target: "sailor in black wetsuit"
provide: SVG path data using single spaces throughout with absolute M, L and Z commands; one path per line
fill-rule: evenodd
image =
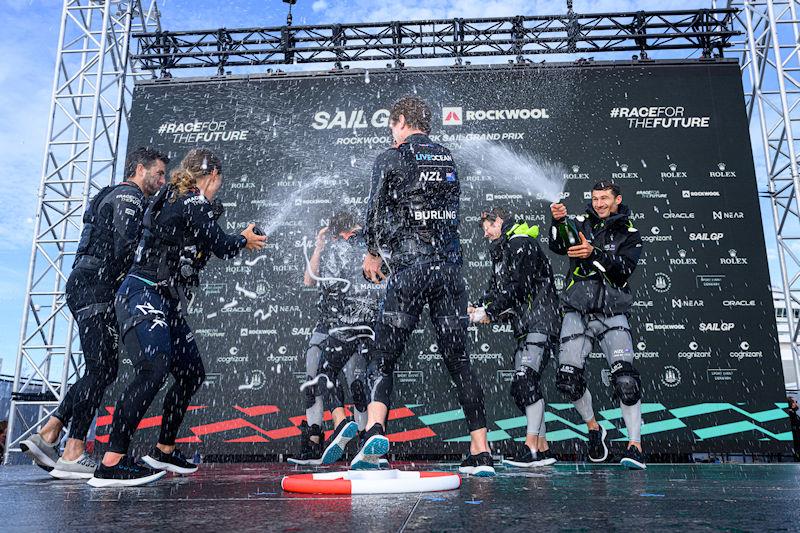
M 377 283 L 382 277 L 382 246 L 390 253 L 391 274 L 376 326 L 375 351 L 370 358 L 367 375 L 371 401 L 365 443 L 350 465 L 354 468 L 376 467 L 380 457 L 388 452 L 389 442 L 384 433 L 392 391 L 394 366 L 419 319 L 424 306 L 428 304 L 443 359 L 453 382 L 471 434 L 470 455 L 460 468 L 461 472 L 479 475 L 494 475 L 493 462 L 488 448 L 483 391 L 471 367 L 466 345 L 468 319 L 466 286 L 461 273 L 462 258 L 459 237 L 460 184 L 450 150 L 429 139 L 432 113 L 428 105 L 417 97 L 404 97 L 394 104 L 390 113 L 389 123 L 396 146 L 380 154 L 374 164 L 365 232 L 369 252 L 364 261 L 364 274 Z
M 564 315 L 560 334 L 559 367 L 556 378 L 557 386 L 573 404 L 588 426 L 588 455 L 592 462 L 605 462 L 609 453 L 606 438 L 607 430 L 596 421 L 592 404 L 592 397 L 584 377 L 584 367 L 595 340 L 606 356 L 611 372 L 610 379 L 627 431 L 628 444 L 620 463 L 628 468 L 641 470 L 646 468 L 641 442 L 641 410 L 642 386 L 639 372 L 633 365 L 635 357 L 628 314 L 632 306 L 633 296 L 629 283 L 642 251 L 642 238 L 633 224 L 630 210 L 622 201 L 621 188 L 613 182 L 602 181 L 595 184 L 591 192 L 591 202 L 586 208 L 585 214 L 575 217 L 574 222 L 568 219 L 566 207 L 560 203 L 550 205 L 552 216 L 550 246 L 552 252 L 570 257 L 569 273 L 561 298 Z
M 379 302 L 385 289 L 385 284 L 376 285 L 363 277 L 362 266 L 367 250 L 363 235 L 354 215 L 348 212 L 339 212 L 332 217 L 329 226 L 319 232 L 314 253 L 308 262 L 305 274 L 305 285 L 318 285 L 320 289 L 319 320 L 306 355 L 308 381 L 302 386 L 307 402 L 307 426 L 301 425 L 301 456 L 288 461 L 297 464 L 330 464 L 338 460 L 350 440 L 365 429 L 367 420 L 366 357 L 372 351 L 375 321 Z M 327 442 L 321 443 L 323 410 L 330 410 L 335 430 Z M 345 417 L 345 389 L 349 390 L 353 405 L 354 422 Z M 342 369 L 329 389 L 325 369 L 327 365 Z M 319 446 L 314 446 L 306 439 L 317 435 Z M 318 375 L 326 380 L 320 382 Z
M 549 452 L 544 422 L 545 400 L 542 391 L 541 380 L 551 355 L 557 347 L 560 317 L 551 263 L 537 242 L 539 233 L 537 225 L 530 227 L 524 222 L 516 222 L 506 209 L 495 207 L 481 213 L 481 226 L 487 239 L 491 241 L 491 256 L 493 267 L 491 282 L 476 308 L 469 308 L 471 321 L 480 323 L 499 322 L 509 324 L 517 341 L 517 348 L 514 358 L 515 373 L 509 390 L 516 405 L 527 418 L 526 440 L 511 457 L 504 458 L 504 464 L 521 467 L 548 466 L 557 461 Z
M 195 149 L 190 151 L 173 174 L 170 182 L 155 195 L 144 216 L 142 235 L 133 265 L 118 291 L 115 305 L 122 338 L 127 354 L 134 363 L 135 374 L 116 404 L 108 449 L 89 484 L 100 487 L 141 485 L 160 478 L 167 470 L 178 473 L 191 473 L 198 467 L 185 459 L 175 447 L 175 439 L 191 398 L 205 378 L 204 367 L 192 332 L 185 319 L 182 307 L 180 271 L 181 255 L 185 247 L 193 244 L 207 249 L 220 258 L 232 258 L 242 249 L 257 250 L 263 248 L 266 237 L 254 234 L 252 223 L 239 235 L 227 235 L 218 224 L 211 202 L 222 184 L 220 159 L 207 149 Z M 170 373 L 175 381 L 166 393 L 160 434 L 157 445 L 143 459 L 152 469 L 137 463 L 126 454 L 134 431 Z
M 116 316 L 113 305 L 114 295 L 132 261 L 135 247 L 141 234 L 141 222 L 148 198 L 164 185 L 166 166 L 170 160 L 163 154 L 150 148 L 138 148 L 129 154 L 125 168 L 126 180 L 116 185 L 103 188 L 91 200 L 83 216 L 83 227 L 73 267 L 66 284 L 66 302 L 77 324 L 85 364 L 84 373 L 69 389 L 58 407 L 42 430 L 20 442 L 21 449 L 34 459 L 38 465 L 51 469 L 51 476 L 63 479 L 91 478 L 97 463 L 85 453 L 85 439 L 106 388 L 116 379 L 118 362 L 118 340 Z M 69 433 L 63 456 L 59 457 L 60 431 L 69 424 Z

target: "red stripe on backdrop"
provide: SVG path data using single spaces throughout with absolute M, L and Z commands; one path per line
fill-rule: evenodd
M 288 426 L 290 427 L 281 428 L 267 431 L 266 434 L 269 438 L 276 440 L 298 436 L 301 434 L 300 430 L 294 426 Z
M 267 442 L 269 440 L 259 435 L 253 435 L 251 436 L 245 437 L 227 440 L 224 441 L 227 443 L 260 443 Z
M 388 420 L 395 420 L 414 416 L 414 412 L 410 409 L 406 407 L 390 410 Z M 305 415 L 289 417 L 290 422 L 296 426 L 306 419 Z M 328 421 L 333 420 L 330 412 L 326 411 L 323 420 Z M 352 410 L 349 408 L 353 406 L 349 406 L 345 408 L 346 416 L 352 416 Z
M 249 416 L 257 416 L 276 413 L 280 411 L 278 407 L 274 405 L 260 405 L 248 407 L 241 407 L 236 404 L 233 408 Z
M 388 420 L 394 420 L 414 416 L 414 412 L 410 409 L 406 407 L 401 407 L 403 408 L 394 409 L 389 412 Z
M 191 436 L 187 437 L 181 438 L 176 439 L 175 443 L 201 443 L 203 442 L 199 437 L 195 436 Z
M 267 431 L 252 423 L 241 418 L 229 420 L 208 424 L 192 427 L 191 430 L 195 435 L 199 436 L 222 432 L 247 427 L 253 429 L 262 434 L 266 435 Z
M 387 436 L 391 442 L 404 442 L 433 437 L 437 435 L 428 427 L 390 434 Z
M 97 416 L 96 427 L 104 427 L 110 425 L 112 422 L 114 410 L 115 410 L 113 406 L 106 406 L 105 408 L 109 415 Z M 144 418 L 137 428 L 137 430 L 151 427 L 161 424 L 161 416 L 157 417 Z M 189 411 L 193 411 L 207 408 L 207 406 L 189 406 L 187 410 Z M 157 423 L 152 422 L 157 419 Z

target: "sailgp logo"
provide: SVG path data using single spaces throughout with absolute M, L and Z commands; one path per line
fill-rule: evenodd
M 463 109 L 462 107 L 443 107 L 442 112 L 442 125 L 462 125 Z

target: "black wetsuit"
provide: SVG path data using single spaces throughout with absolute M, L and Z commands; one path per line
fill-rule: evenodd
M 483 392 L 471 366 L 466 347 L 468 318 L 466 314 L 467 298 L 465 283 L 461 273 L 462 258 L 459 237 L 460 184 L 451 152 L 421 133 L 409 136 L 399 147 L 387 150 L 379 155 L 373 167 L 371 187 L 365 231 L 369 251 L 376 255 L 382 247 L 389 251 L 392 270 L 376 327 L 375 352 L 368 365 L 368 380 L 372 400 L 389 405 L 392 391 L 394 367 L 420 317 L 424 306 L 428 304 L 444 362 L 452 379 L 471 432 L 486 426 Z
M 190 244 L 206 250 L 221 258 L 234 257 L 247 243 L 242 235 L 228 235 L 219 226 L 211 203 L 196 188 L 180 196 L 171 185 L 166 185 L 153 199 L 144 217 L 144 228 L 133 266 L 117 292 L 116 307 L 123 342 L 127 353 L 134 365 L 135 374 L 116 404 L 108 450 L 126 454 L 133 433 L 170 373 L 175 381 L 165 395 L 159 444 L 173 445 L 191 398 L 205 379 L 204 366 L 191 330 L 184 317 L 185 309 L 181 308 L 182 281 L 179 276 L 182 251 Z
M 68 437 L 84 441 L 106 388 L 116 379 L 118 366 L 118 344 L 117 322 L 113 304 L 115 292 L 132 261 L 134 250 L 141 233 L 142 218 L 146 204 L 146 197 L 140 188 L 132 182 L 123 182 L 115 186 L 104 188 L 92 199 L 83 217 L 84 224 L 73 267 L 66 284 L 66 302 L 77 324 L 85 363 L 84 373 L 69 390 L 53 416 L 70 425 Z

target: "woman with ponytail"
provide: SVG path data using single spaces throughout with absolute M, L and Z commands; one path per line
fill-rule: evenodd
M 186 246 L 194 246 L 206 250 L 223 259 L 234 257 L 241 249 L 256 250 L 263 248 L 266 237 L 254 233 L 253 223 L 238 235 L 227 235 L 218 224 L 212 202 L 222 184 L 222 164 L 220 158 L 207 149 L 193 149 L 187 154 L 166 185 L 154 196 L 144 216 L 144 229 L 133 265 L 118 291 L 115 304 L 121 337 L 128 357 L 134 364 L 134 376 L 116 403 L 108 449 L 89 484 L 96 487 L 141 485 L 159 479 L 168 471 L 187 475 L 198 469 L 175 448 L 175 440 L 190 400 L 205 379 L 204 367 L 192 332 L 185 319 L 186 310 L 182 304 L 181 255 Z M 162 422 L 158 442 L 143 459 L 147 466 L 136 462 L 127 454 L 132 435 L 170 373 L 174 379 L 164 398 Z

